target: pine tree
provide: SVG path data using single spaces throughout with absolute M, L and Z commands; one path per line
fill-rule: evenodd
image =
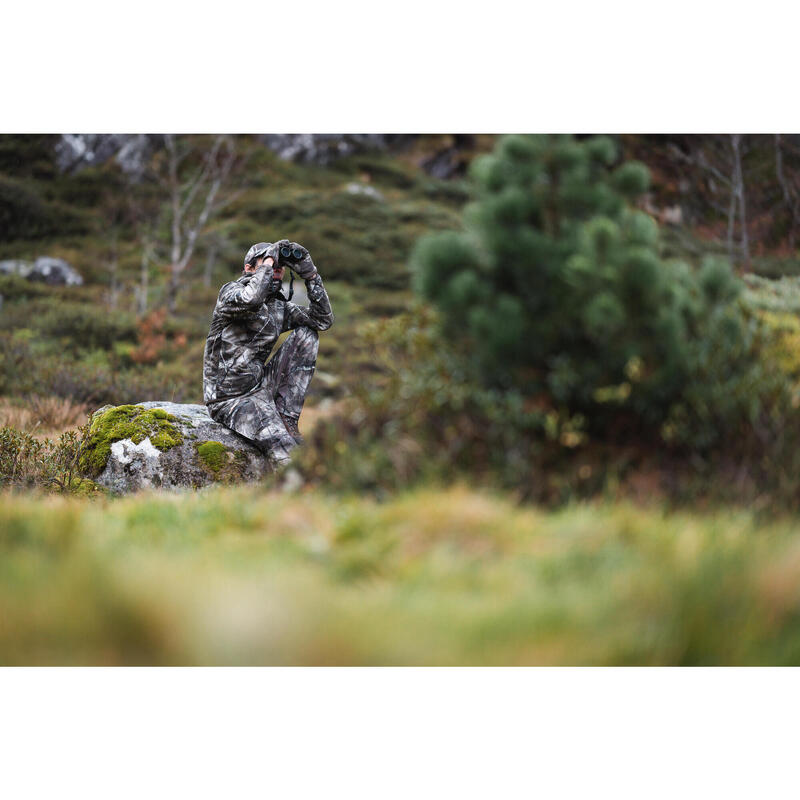
M 526 392 L 546 390 L 555 401 L 574 410 L 598 411 L 599 406 L 628 407 L 650 422 L 663 423 L 677 406 L 696 411 L 697 384 L 709 367 L 707 348 L 723 348 L 734 378 L 750 369 L 753 330 L 736 302 L 740 286 L 725 261 L 707 260 L 699 270 L 660 257 L 659 231 L 653 219 L 632 204 L 648 188 L 648 168 L 637 162 L 619 163 L 615 143 L 607 137 L 537 136 L 504 136 L 493 153 L 476 160 L 471 171 L 476 199 L 464 212 L 464 231 L 433 234 L 420 240 L 412 258 L 415 288 L 441 310 L 443 333 L 467 355 L 484 384 L 511 387 Z

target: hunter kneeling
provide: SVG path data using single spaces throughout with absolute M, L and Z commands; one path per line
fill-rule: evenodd
M 306 248 L 286 239 L 273 244 L 263 242 L 252 246 L 247 252 L 242 277 L 221 287 L 214 311 L 204 353 L 204 401 L 213 419 L 252 441 L 278 466 L 289 462 L 289 451 L 302 442 L 297 423 L 314 372 L 318 350 L 318 331 L 330 329 L 334 319 L 329 299 L 318 272 Z M 281 292 L 283 277 L 287 265 L 306 282 L 309 306 L 301 307 L 289 301 Z M 267 359 L 280 333 L 293 331 L 267 363 Z

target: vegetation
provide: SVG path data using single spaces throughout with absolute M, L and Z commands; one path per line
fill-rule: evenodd
M 241 481 L 246 462 L 246 457 L 242 451 L 233 451 L 220 442 L 214 441 L 206 441 L 195 445 L 201 464 L 211 474 L 216 481 L 223 483 L 234 483 Z
M 7 426 L 0 428 L 0 488 L 35 489 L 82 495 L 92 495 L 102 491 L 87 475 L 86 467 L 82 462 L 85 453 L 88 434 L 87 425 L 76 431 L 64 431 L 57 439 L 39 440 L 27 433 Z
M 796 664 L 800 658 L 800 538 L 792 520 L 766 523 L 745 512 L 667 515 L 626 505 L 576 507 L 554 513 L 519 507 L 507 499 L 464 488 L 403 493 L 386 503 L 319 495 L 258 494 L 245 489 L 223 489 L 178 496 L 152 494 L 119 500 L 24 497 L 7 498 L 0 508 L 0 664 Z
M 438 314 L 421 304 L 404 315 L 361 327 L 353 343 L 369 353 L 377 374 L 365 386 L 359 377 L 347 382 L 347 400 L 334 417 L 317 426 L 301 464 L 308 479 L 336 490 L 383 492 L 429 482 L 471 479 L 513 490 L 524 498 L 552 504 L 596 496 L 640 496 L 677 503 L 743 503 L 796 509 L 799 435 L 798 419 L 795 283 L 752 277 L 745 287 L 722 259 L 698 252 L 693 264 L 664 258 L 655 222 L 625 202 L 643 188 L 646 175 L 640 165 L 607 166 L 614 152 L 607 139 L 575 141 L 569 137 L 510 137 L 476 167 L 478 200 L 465 211 L 466 229 L 424 238 L 414 255 L 417 288 L 439 306 Z
M 570 136 L 514 136 L 503 139 L 494 153 L 473 162 L 477 201 L 465 210 L 466 231 L 423 237 L 415 253 L 416 286 L 442 310 L 442 331 L 455 354 L 465 352 L 465 362 L 477 366 L 482 382 L 514 389 L 529 395 L 544 393 L 554 402 L 584 416 L 595 430 L 607 427 L 610 417 L 629 410 L 641 423 L 660 429 L 663 439 L 690 441 L 696 448 L 712 442 L 740 420 L 756 418 L 763 395 L 773 392 L 758 357 L 759 326 L 738 301 L 741 288 L 724 259 L 707 257 L 696 271 L 686 263 L 661 258 L 658 228 L 652 217 L 630 205 L 648 189 L 649 175 L 642 163 L 620 162 L 612 140 L 594 136 L 579 142 Z

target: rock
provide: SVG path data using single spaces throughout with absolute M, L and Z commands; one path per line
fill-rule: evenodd
M 33 269 L 33 263 L 28 261 L 13 259 L 15 260 L 4 260 L 0 261 L 0 274 L 7 275 L 15 275 L 23 278 L 27 278 Z
M 470 158 L 468 154 L 473 146 L 473 136 L 469 134 L 456 134 L 451 137 L 452 141 L 451 145 L 436 152 L 422 162 L 421 166 L 432 177 L 443 180 L 462 177 L 466 174 Z
M 55 147 L 57 166 L 63 171 L 77 172 L 87 167 L 104 163 L 113 157 L 124 173 L 140 178 L 144 171 L 147 157 L 152 149 L 154 142 L 158 137 L 154 135 L 136 134 L 62 134 Z
M 31 270 L 27 276 L 28 280 L 43 282 L 50 285 L 73 286 L 83 285 L 83 278 L 69 263 L 62 259 L 43 256 L 36 259 Z
M 362 195 L 373 199 L 377 201 L 383 201 L 384 198 L 380 191 L 370 185 L 351 182 L 345 186 L 345 191 L 350 194 Z
M 412 136 L 403 134 L 265 134 L 260 137 L 264 144 L 282 159 L 325 166 L 342 157 L 370 150 L 383 150 Z
M 64 259 L 42 256 L 32 262 L 21 260 L 10 260 L 0 261 L 0 274 L 19 276 L 28 280 L 46 283 L 50 285 L 67 286 L 79 286 L 83 284 L 83 277 Z
M 253 444 L 211 419 L 205 406 L 164 402 L 146 402 L 134 405 L 101 408 L 92 415 L 89 442 L 81 463 L 82 471 L 114 494 L 123 494 L 147 488 L 178 489 L 194 489 L 218 483 L 252 482 L 260 480 L 273 471 L 269 461 Z

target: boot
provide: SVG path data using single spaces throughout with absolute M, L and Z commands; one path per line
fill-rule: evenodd
M 304 443 L 304 439 L 300 433 L 298 428 L 299 418 L 286 414 L 287 415 L 281 414 L 281 418 L 287 430 L 298 445 L 302 445 Z

